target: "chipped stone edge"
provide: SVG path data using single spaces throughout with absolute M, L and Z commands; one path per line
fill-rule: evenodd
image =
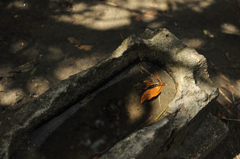
M 210 101 L 217 96 L 217 88 L 214 87 L 209 79 L 207 73 L 205 77 L 199 76 L 196 72 L 196 78 L 190 73 L 188 79 L 183 79 L 183 77 L 179 77 L 176 71 L 186 71 L 187 67 L 183 67 L 183 65 L 188 65 L 189 60 L 183 64 L 180 57 L 187 52 L 195 52 L 195 50 L 186 47 L 185 45 L 166 29 L 158 29 L 154 31 L 146 30 L 143 34 L 138 37 L 133 35 L 123 41 L 122 45 L 118 47 L 108 59 L 102 61 L 98 64 L 91 68 L 72 76 L 56 85 L 51 88 L 32 102 L 25 105 L 14 117 L 4 120 L 0 125 L 1 128 L 0 133 L 1 137 L 0 142 L 0 157 L 7 159 L 15 149 L 19 146 L 16 142 L 20 143 L 25 139 L 27 134 L 37 126 L 42 123 L 47 121 L 60 112 L 60 110 L 65 109 L 72 105 L 89 93 L 96 89 L 108 81 L 128 66 L 137 62 L 144 61 L 149 61 L 166 68 L 167 72 L 172 76 L 178 87 L 178 91 L 174 99 L 169 106 L 172 112 L 177 112 L 179 106 L 185 107 L 187 104 L 179 102 L 183 97 L 182 95 L 184 91 L 181 83 L 188 85 L 189 82 L 202 84 L 202 77 L 208 85 L 212 85 L 212 89 L 207 92 L 199 89 L 199 92 L 191 92 L 194 93 L 202 93 L 202 96 L 206 96 L 206 102 L 202 103 L 199 109 L 200 110 Z M 198 60 L 198 65 L 193 67 L 200 73 L 205 70 L 200 70 L 202 65 L 206 68 L 206 59 L 201 55 L 194 53 L 193 57 Z M 173 127 L 178 127 L 179 129 L 196 115 L 194 113 L 183 120 L 176 119 L 173 123 Z M 30 112 L 28 110 L 33 106 L 37 107 L 34 111 Z M 179 116 L 184 116 L 180 112 Z M 196 70 L 187 70 L 190 72 Z M 187 106 L 185 111 L 188 111 Z

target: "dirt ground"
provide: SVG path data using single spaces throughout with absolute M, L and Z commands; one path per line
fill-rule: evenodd
M 231 159 L 240 157 L 240 128 L 239 124 L 240 118 L 240 52 L 240 2 L 236 0 L 94 0 L 90 1 L 86 0 L 37 0 L 33 1 L 29 0 L 4 0 L 0 2 L 0 48 L 1 52 L 0 63 L 0 120 L 10 116 L 21 108 L 25 103 L 34 99 L 60 81 L 67 78 L 72 75 L 88 68 L 94 65 L 112 53 L 121 43 L 124 39 L 133 34 L 141 34 L 146 28 L 153 29 L 163 27 L 168 29 L 186 44 L 205 56 L 208 61 L 210 78 L 219 88 L 219 97 L 216 99 L 218 104 L 214 106 L 212 113 L 222 119 L 230 129 L 228 136 L 207 158 L 222 158 Z

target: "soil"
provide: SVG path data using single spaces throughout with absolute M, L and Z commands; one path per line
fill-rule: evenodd
M 240 67 L 239 63 L 240 59 L 240 30 L 240 3 L 236 0 L 184 0 L 173 0 L 169 1 L 157 0 L 153 0 L 149 1 L 145 0 L 94 0 L 90 1 L 84 0 L 37 0 L 33 1 L 27 0 L 4 0 L 0 2 L 0 17 L 1 21 L 0 30 L 0 48 L 1 52 L 0 65 L 0 121 L 10 116 L 23 107 L 25 103 L 31 101 L 47 90 L 52 86 L 74 74 L 86 69 L 94 65 L 112 53 L 121 43 L 124 39 L 133 34 L 141 34 L 146 28 L 153 29 L 163 27 L 168 29 L 186 44 L 205 56 L 208 61 L 210 77 L 215 85 L 219 87 L 220 94 L 217 100 L 218 104 L 213 107 L 212 113 L 226 123 L 230 130 L 227 137 L 214 151 L 209 154 L 207 158 L 236 158 L 240 157 L 240 129 L 239 124 L 240 116 L 239 112 L 240 106 Z

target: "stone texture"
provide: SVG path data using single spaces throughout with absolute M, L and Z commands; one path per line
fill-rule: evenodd
M 147 30 L 139 36 L 131 36 L 124 41 L 109 58 L 103 61 L 91 68 L 70 77 L 51 88 L 31 103 L 26 104 L 14 117 L 6 119 L 0 123 L 0 158 L 8 158 L 21 144 L 26 138 L 30 131 L 34 130 L 36 127 L 52 118 L 76 103 L 87 95 L 103 85 L 131 64 L 137 63 L 141 61 L 145 61 L 153 63 L 165 69 L 175 82 L 177 89 L 177 94 L 170 104 L 168 109 L 169 117 L 151 126 L 138 131 L 137 134 L 145 134 L 144 137 L 139 138 L 138 135 L 132 136 L 132 135 L 125 139 L 124 147 L 130 148 L 138 145 L 134 152 L 123 151 L 126 149 L 112 149 L 105 155 L 102 158 L 115 152 L 115 154 L 133 153 L 134 156 L 124 158 L 134 158 L 143 156 L 154 147 L 153 155 L 148 157 L 167 156 L 169 152 L 180 146 L 183 142 L 185 136 L 191 131 L 197 130 L 199 126 L 208 113 L 206 106 L 211 101 L 218 95 L 217 87 L 214 87 L 208 76 L 206 59 L 202 55 L 198 54 L 195 50 L 187 47 L 178 39 L 166 29 L 158 29 L 154 31 Z M 153 138 L 157 134 L 161 134 L 160 138 Z M 118 143 L 115 148 L 120 145 Z

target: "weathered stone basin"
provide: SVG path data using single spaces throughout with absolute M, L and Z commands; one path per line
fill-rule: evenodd
M 102 158 L 147 158 L 175 158 L 180 155 L 184 158 L 200 158 L 205 154 L 225 136 L 227 132 L 227 128 L 220 121 L 209 115 L 208 111 L 210 102 L 218 95 L 217 88 L 213 85 L 208 76 L 206 59 L 194 50 L 186 46 L 166 29 L 158 29 L 154 31 L 147 30 L 139 36 L 132 36 L 126 39 L 122 44 L 110 57 L 91 68 L 72 76 L 68 79 L 51 88 L 31 103 L 26 104 L 15 116 L 7 119 L 1 123 L 0 138 L 0 154 L 1 158 L 17 158 L 22 155 L 28 156 L 45 154 L 42 158 L 52 158 L 51 154 L 58 153 L 66 159 L 67 154 L 61 153 L 65 148 L 72 155 L 71 158 L 77 157 L 88 158 L 92 155 L 102 155 Z M 146 79 L 151 79 L 148 73 L 141 74 L 140 65 L 144 67 L 151 72 L 158 71 L 163 82 L 169 84 L 163 88 L 162 93 L 157 98 L 140 105 L 140 99 L 143 92 L 135 86 L 137 82 L 141 82 Z M 205 147 L 200 150 L 188 152 L 186 149 L 192 145 L 197 145 L 193 139 L 211 124 L 217 125 L 210 134 L 214 135 L 214 137 L 203 138 L 196 138 L 202 141 Z M 160 120 L 152 125 L 142 128 L 142 124 L 149 119 L 155 119 L 166 106 L 170 106 Z M 90 136 L 94 129 L 99 132 L 99 136 Z M 97 145 L 97 141 L 103 145 L 101 149 L 92 145 Z M 60 144 L 61 148 L 57 148 L 57 140 Z M 29 148 L 29 152 L 22 154 L 27 148 Z M 114 136 L 112 140 L 108 136 Z M 130 132 L 134 132 L 129 136 Z M 116 143 L 115 147 L 111 147 Z M 209 120 L 213 122 L 206 122 Z

